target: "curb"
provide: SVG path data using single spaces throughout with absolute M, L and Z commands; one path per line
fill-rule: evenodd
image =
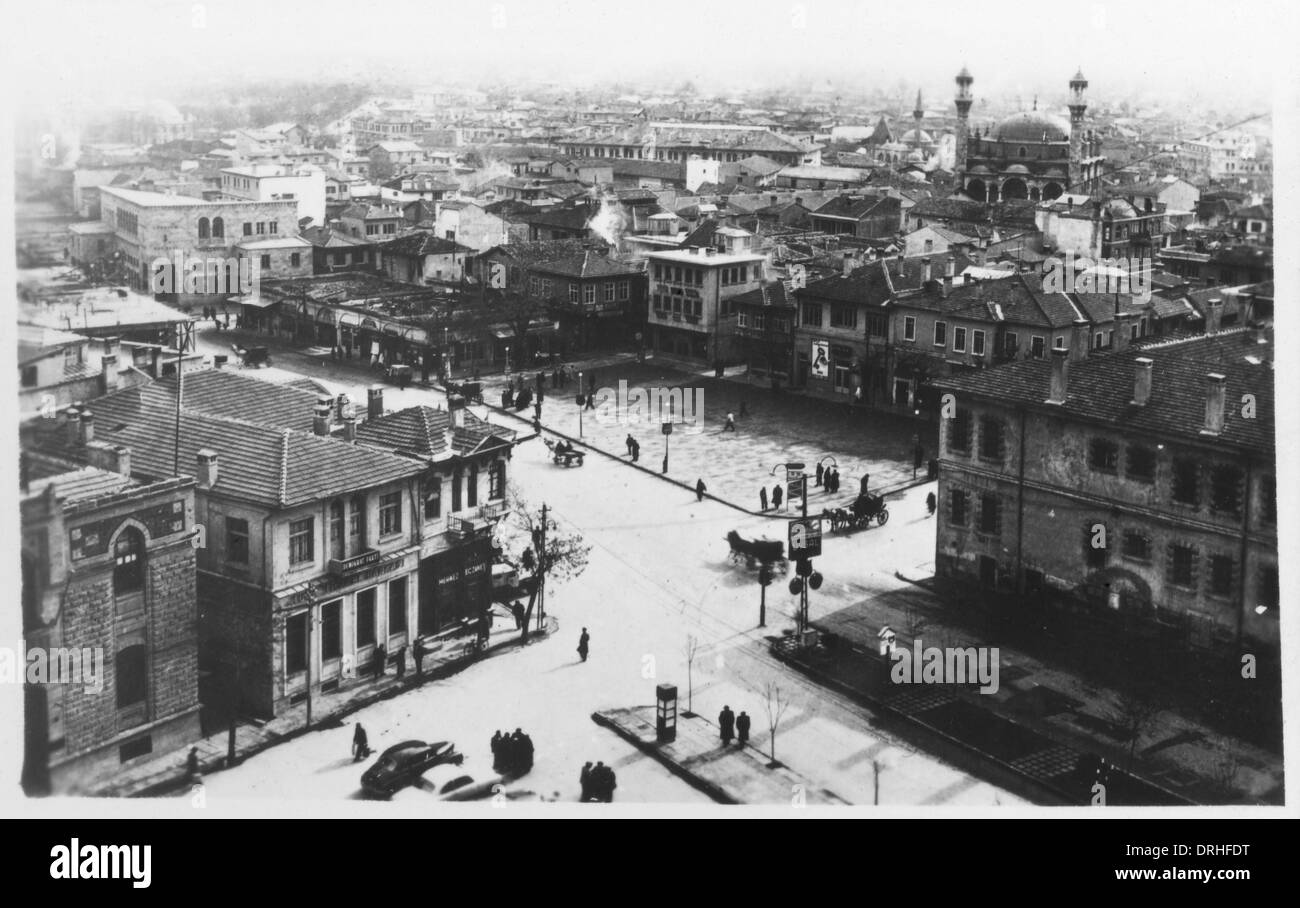
M 610 730 L 642 752 L 656 760 L 674 775 L 680 778 L 699 791 L 718 803 L 728 805 L 735 805 L 740 803 L 720 786 L 706 780 L 690 771 L 675 761 L 668 759 L 656 748 L 622 728 L 598 712 L 593 712 L 590 717 L 598 725 Z

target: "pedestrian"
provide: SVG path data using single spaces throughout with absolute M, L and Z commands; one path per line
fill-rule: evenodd
M 493 758 L 493 770 L 499 770 L 501 762 L 501 746 L 502 736 L 500 730 L 496 730 L 492 737 L 490 745 Z
M 831 481 L 829 491 L 833 494 L 837 493 L 839 488 L 839 476 L 837 468 L 831 468 Z
M 743 709 L 736 721 L 736 727 L 739 744 L 743 747 L 748 741 L 751 724 L 751 719 Z
M 591 772 L 590 781 L 590 795 L 592 799 L 601 802 L 606 802 L 606 788 L 609 770 L 602 761 L 597 763 Z
M 404 642 L 398 649 L 396 654 L 397 658 L 397 677 L 400 679 L 404 678 L 406 665 L 405 655 L 406 655 L 407 646 Z
M 766 486 L 762 486 L 760 489 L 760 495 L 761 511 L 765 512 L 768 508 L 768 498 Z
M 423 677 L 423 662 L 425 654 L 425 645 L 422 637 L 417 637 L 414 643 L 414 655 L 417 671 L 417 676 Z
M 928 512 L 928 516 L 933 516 L 937 509 L 937 500 L 934 492 L 929 492 L 926 499 L 926 504 Z
M 697 496 L 697 501 L 702 501 L 705 493 L 707 490 L 702 478 L 697 481 L 696 489 L 695 489 Z
M 783 496 L 783 491 L 780 482 L 774 485 L 772 496 L 772 503 L 773 509 L 778 509 L 781 507 Z
M 525 611 L 520 601 L 516 600 L 511 604 L 511 612 L 516 624 L 516 629 L 522 629 L 525 615 Z
M 523 568 L 530 573 L 534 572 L 535 566 L 535 557 L 531 547 L 526 547 L 521 556 L 521 563 Z M 559 452 L 559 446 L 557 443 L 557 452 Z
M 724 746 L 729 744 L 734 736 L 735 718 L 734 714 L 730 709 L 729 705 L 725 705 L 719 716 L 719 721 L 720 735 Z
M 493 621 L 493 616 L 490 607 L 484 609 L 480 616 L 478 624 L 478 641 L 480 648 L 485 648 L 489 640 Z
M 531 737 L 525 733 L 521 733 L 518 742 L 517 758 L 518 762 L 517 770 L 521 773 L 526 773 L 532 769 L 534 760 L 534 746 Z
M 381 677 L 386 675 L 387 651 L 383 644 L 380 644 L 375 647 L 373 656 L 376 675 Z
M 582 662 L 586 662 L 588 657 L 589 647 L 589 635 L 586 628 L 583 626 L 577 649 Z
M 585 409 L 590 410 L 595 410 L 594 399 L 595 395 L 594 392 L 585 396 Z
M 627 452 L 630 458 L 632 456 L 634 440 L 630 432 L 626 437 L 625 441 L 625 445 Z
M 632 459 L 634 463 L 639 461 L 640 443 L 635 439 L 633 439 Z
M 355 727 L 352 747 L 354 762 L 359 761 L 369 756 L 370 752 L 368 745 L 368 740 L 366 732 L 361 724 L 357 723 Z
M 593 764 L 589 760 L 583 767 L 580 773 L 580 782 L 581 790 L 580 801 L 584 803 L 590 799 L 591 791 L 591 776 Z
M 823 483 L 824 470 L 823 465 L 819 463 L 816 468 L 815 481 L 815 485 L 820 487 Z
M 602 801 L 606 803 L 612 803 L 614 791 L 616 787 L 616 776 L 614 771 L 611 767 L 605 766 L 602 781 Z
M 187 779 L 191 784 L 199 780 L 200 770 L 198 752 L 196 747 L 192 747 L 187 757 L 186 772 Z
M 734 413 L 728 412 L 726 416 L 726 421 L 724 427 L 724 431 L 729 431 L 736 432 Z

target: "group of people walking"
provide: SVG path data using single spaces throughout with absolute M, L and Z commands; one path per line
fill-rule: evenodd
M 510 775 L 520 775 L 531 770 L 534 758 L 534 746 L 530 737 L 517 727 L 513 734 L 504 734 L 498 730 L 491 739 L 491 746 L 494 770 Z
M 719 722 L 720 736 L 724 746 L 730 745 L 732 739 L 736 738 L 742 747 L 748 742 L 751 725 L 751 719 L 743 709 L 739 716 L 735 715 L 728 705 L 725 705 L 719 716 Z
M 838 469 L 834 467 L 825 470 L 822 465 L 818 464 L 816 472 L 816 479 L 815 484 L 824 488 L 827 493 L 833 494 L 839 491 L 840 485 L 840 479 Z
M 599 802 L 608 803 L 612 802 L 614 789 L 616 788 L 616 776 L 613 770 L 602 762 L 597 762 L 594 766 L 589 760 L 584 766 L 580 774 L 581 796 L 580 801 L 585 802 Z
M 639 461 L 640 443 L 629 433 L 626 437 L 625 444 L 630 459 L 634 462 Z

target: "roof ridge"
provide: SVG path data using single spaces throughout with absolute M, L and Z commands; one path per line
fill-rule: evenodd
M 287 503 L 287 494 L 288 474 L 290 430 L 286 428 L 282 430 L 282 437 L 280 471 L 280 476 L 278 490 L 278 503 L 283 506 Z

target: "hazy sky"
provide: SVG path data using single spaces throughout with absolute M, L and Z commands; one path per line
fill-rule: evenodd
M 99 92 L 170 97 L 194 81 L 315 75 L 323 80 L 396 67 L 429 82 L 551 80 L 581 86 L 607 81 L 694 81 L 703 89 L 727 91 L 785 83 L 824 84 L 829 77 L 843 86 L 920 86 L 939 108 L 950 103 L 953 75 L 965 63 L 976 77 L 976 94 L 1002 101 L 1061 93 L 1076 67 L 1082 66 L 1095 97 L 1129 97 L 1143 92 L 1227 109 L 1235 104 L 1256 106 L 1271 99 L 1271 83 L 1293 67 L 1292 54 L 1273 53 L 1295 29 L 1297 5 L 1269 0 L 1248 4 L 1147 0 L 1143 3 L 951 2 L 913 4 L 856 0 L 642 0 L 638 2 L 567 2 L 552 0 L 453 3 L 425 0 L 201 0 L 36 0 L 8 10 L 5 39 L 23 85 L 21 97 L 44 104 L 60 97 L 95 98 Z

